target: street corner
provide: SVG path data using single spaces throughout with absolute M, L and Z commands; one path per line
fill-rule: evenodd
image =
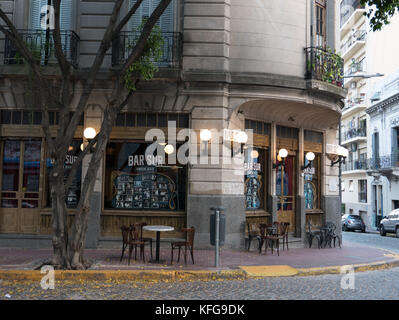
M 248 277 L 252 278 L 273 277 L 286 277 L 298 275 L 298 270 L 290 266 L 286 265 L 274 265 L 272 266 L 240 266 L 240 270 L 241 269 L 246 273 Z

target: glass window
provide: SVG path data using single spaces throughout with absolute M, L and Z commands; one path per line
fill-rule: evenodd
M 10 124 L 11 122 L 11 111 L 3 110 L 1 112 L 1 123 L 4 124 Z
M 112 142 L 107 145 L 106 154 L 104 200 L 104 206 L 106 209 L 123 210 L 152 211 L 156 210 L 171 211 L 185 211 L 186 184 L 186 169 L 184 166 L 163 164 L 161 160 L 157 163 L 148 162 L 145 158 L 145 151 L 150 144 L 146 143 L 122 142 Z
M 320 191 L 320 171 L 321 165 L 320 167 L 321 159 L 320 154 L 315 154 L 315 158 L 312 164 L 312 168 L 308 168 L 304 170 L 304 183 L 305 205 L 305 209 L 309 210 L 314 209 L 320 209 L 320 203 L 321 205 L 320 198 L 321 198 Z M 310 162 L 308 161 L 305 156 L 304 160 L 306 166 Z
M 65 201 L 68 208 L 76 208 L 80 198 L 81 189 L 82 171 L 82 166 L 79 167 L 68 191 Z M 82 143 L 82 140 L 74 140 L 69 148 L 69 150 L 64 163 L 65 172 L 65 176 L 64 180 L 66 181 L 68 177 L 74 163 L 75 162 L 80 151 L 80 147 Z M 50 173 L 53 166 L 51 159 L 47 159 L 47 175 L 46 179 L 47 197 L 47 207 L 51 207 L 51 192 L 49 178 Z
M 36 208 L 40 205 L 38 200 L 39 196 L 40 169 L 41 153 L 41 141 L 24 141 L 24 152 L 23 175 L 23 179 L 22 190 L 24 194 L 22 201 L 22 208 Z
M 266 192 L 265 169 L 265 155 L 266 151 L 264 149 L 256 148 L 249 148 L 244 151 L 245 159 L 245 205 L 247 210 L 265 209 L 265 196 Z

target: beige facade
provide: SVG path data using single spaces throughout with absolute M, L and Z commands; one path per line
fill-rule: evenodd
M 258 149 L 260 169 L 256 177 L 261 181 L 256 190 L 260 202 L 249 209 L 248 203 L 251 175 L 244 172 L 243 165 L 232 162 L 229 146 L 232 141 L 213 138 L 208 146 L 221 151 L 210 163 L 190 163 L 187 167 L 184 210 L 164 211 L 150 210 L 106 210 L 104 202 L 107 185 L 107 160 L 99 174 L 94 194 L 88 245 L 96 246 L 117 236 L 118 227 L 124 223 L 146 219 L 150 222 L 173 225 L 176 230 L 186 225 L 197 227 L 196 241 L 198 246 L 209 247 L 209 217 L 212 205 L 226 207 L 226 247 L 239 248 L 244 244 L 246 222 L 252 223 L 282 221 L 290 222 L 292 235 L 304 238 L 305 222 L 310 221 L 317 225 L 329 220 L 339 225 L 340 209 L 338 168 L 330 166 L 338 145 L 337 132 L 346 91 L 340 86 L 336 73 L 332 83 L 325 78 L 318 67 L 320 50 L 316 48 L 316 38 L 334 49 L 338 48 L 337 24 L 339 20 L 338 1 L 326 0 L 289 0 L 285 1 L 249 0 L 186 0 L 174 2 L 174 31 L 182 40 L 177 63 L 162 65 L 155 79 L 141 85 L 140 90 L 129 103 L 125 111 L 137 115 L 136 127 L 123 129 L 116 126 L 112 133 L 110 142 L 123 143 L 142 141 L 149 122 L 141 128 L 138 122 L 138 113 L 157 114 L 158 124 L 163 114 L 189 115 L 189 127 L 197 132 L 206 129 L 222 132 L 226 129 L 237 130 L 255 129 L 253 147 Z M 89 66 L 100 42 L 112 5 L 106 1 L 83 1 L 76 1 L 73 22 L 74 30 L 79 37 L 79 67 L 82 71 Z M 0 96 L 1 110 L 27 109 L 29 102 L 21 98 L 24 90 L 18 91 L 18 81 L 10 77 L 18 72 L 23 76 L 24 66 L 6 64 L 0 67 L 4 78 Z M 101 109 L 106 103 L 105 93 L 110 92 L 111 82 L 103 81 L 98 84 L 86 112 L 83 127 L 98 127 L 101 121 Z M 302 167 L 305 163 L 305 153 L 310 151 L 317 154 L 317 169 L 310 175 L 303 172 Z M 277 153 L 282 147 L 288 150 L 288 156 L 284 167 L 272 168 L 278 162 Z M 20 1 L 15 0 L 15 6 L 10 5 L 10 1 L 0 1 L 8 6 L 10 15 L 25 7 Z M 110 52 L 103 67 L 107 69 L 112 66 L 114 52 Z M 38 234 L 42 234 L 40 223 L 43 212 L 38 211 Z M 20 27 L 26 27 L 21 19 L 13 18 Z M 326 59 L 332 59 L 333 55 L 327 52 L 322 54 Z M 2 124 L 2 137 L 8 125 Z M 202 142 L 198 141 L 198 149 L 201 153 Z M 170 236 L 179 237 L 179 231 Z M 16 136 L 11 129 L 7 134 Z

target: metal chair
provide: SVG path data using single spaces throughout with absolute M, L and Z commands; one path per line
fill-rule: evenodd
M 150 237 L 143 237 L 143 227 L 147 225 L 147 223 L 145 222 L 139 222 L 134 224 L 140 228 L 140 239 L 146 243 L 149 243 L 150 247 L 150 251 L 151 259 L 153 258 L 152 247 L 152 243 L 153 239 Z
M 261 239 L 260 236 L 259 229 L 258 229 L 256 224 L 249 224 L 247 221 L 247 228 L 248 236 L 246 239 L 248 242 L 248 249 L 246 250 L 250 251 L 250 250 L 252 239 L 257 239 L 258 241 L 258 246 L 260 246 Z
M 129 245 L 129 232 L 130 228 L 125 226 L 123 226 L 121 227 L 122 237 L 122 252 L 120 260 L 121 263 L 122 261 L 126 247 Z
M 306 235 L 308 240 L 309 248 L 313 247 L 312 246 L 313 239 L 315 239 L 315 237 L 318 241 L 318 247 L 320 250 L 322 243 L 322 235 L 320 230 L 312 230 L 312 225 L 310 221 L 309 220 L 305 227 Z

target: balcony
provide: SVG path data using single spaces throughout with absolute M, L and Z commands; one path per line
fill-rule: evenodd
M 182 48 L 182 34 L 174 32 L 161 32 L 164 41 L 163 46 L 163 53 L 161 59 L 157 63 L 158 68 L 170 68 L 179 69 L 181 68 Z M 121 32 L 118 37 L 114 39 L 112 46 L 112 66 L 117 67 L 115 66 L 123 65 L 128 58 L 133 49 L 134 46 L 140 36 L 141 33 L 132 31 L 133 32 Z
M 340 5 L 340 27 L 341 31 L 346 31 L 350 30 L 353 25 L 358 21 L 358 19 L 362 17 L 364 12 L 365 12 L 365 8 L 364 6 L 360 4 L 360 0 L 343 0 Z
M 343 145 L 346 144 L 358 141 L 365 141 L 367 138 L 367 131 L 365 127 L 360 127 L 362 128 L 353 128 L 348 130 L 343 133 L 342 142 Z
M 367 160 L 355 160 L 353 161 L 346 161 L 345 164 L 342 165 L 342 171 L 345 173 L 354 171 L 365 170 L 363 171 L 367 170 Z
M 366 102 L 366 98 L 365 94 L 354 98 L 350 98 L 346 100 L 346 103 L 344 108 L 342 111 L 342 117 L 345 118 L 352 115 L 360 112 L 366 110 L 367 107 Z
M 349 36 L 348 40 L 342 45 L 341 44 L 341 49 L 342 57 L 347 60 L 348 59 L 353 56 L 354 53 L 358 51 L 362 47 L 365 45 L 366 37 L 367 32 L 364 30 L 358 30 L 353 33 L 353 34 Z
M 305 79 L 310 80 L 317 80 L 330 83 L 337 86 L 341 88 L 343 87 L 343 72 L 344 60 L 338 55 L 324 49 L 317 47 L 309 47 L 305 48 L 306 60 L 306 68 Z
M 399 154 L 392 154 L 388 155 L 377 157 L 370 159 L 368 159 L 368 170 L 378 170 L 391 169 L 395 169 L 393 168 L 399 169 Z
M 350 65 L 345 72 L 345 86 L 348 88 L 351 83 L 352 82 L 356 82 L 362 80 L 362 78 L 360 77 L 352 77 L 355 76 L 359 76 L 366 72 L 365 60 L 364 58 L 360 61 L 355 61 L 355 59 L 352 59 L 353 61 Z
M 37 60 L 38 64 L 44 66 L 58 63 L 57 58 L 56 60 L 52 31 L 40 30 L 18 30 L 23 40 L 34 56 Z M 80 37 L 73 31 L 60 31 L 62 47 L 64 53 L 67 59 L 75 68 L 78 66 L 79 51 Z M 25 63 L 24 60 L 9 38 L 6 36 L 5 41 L 4 64 L 7 65 L 20 65 Z

